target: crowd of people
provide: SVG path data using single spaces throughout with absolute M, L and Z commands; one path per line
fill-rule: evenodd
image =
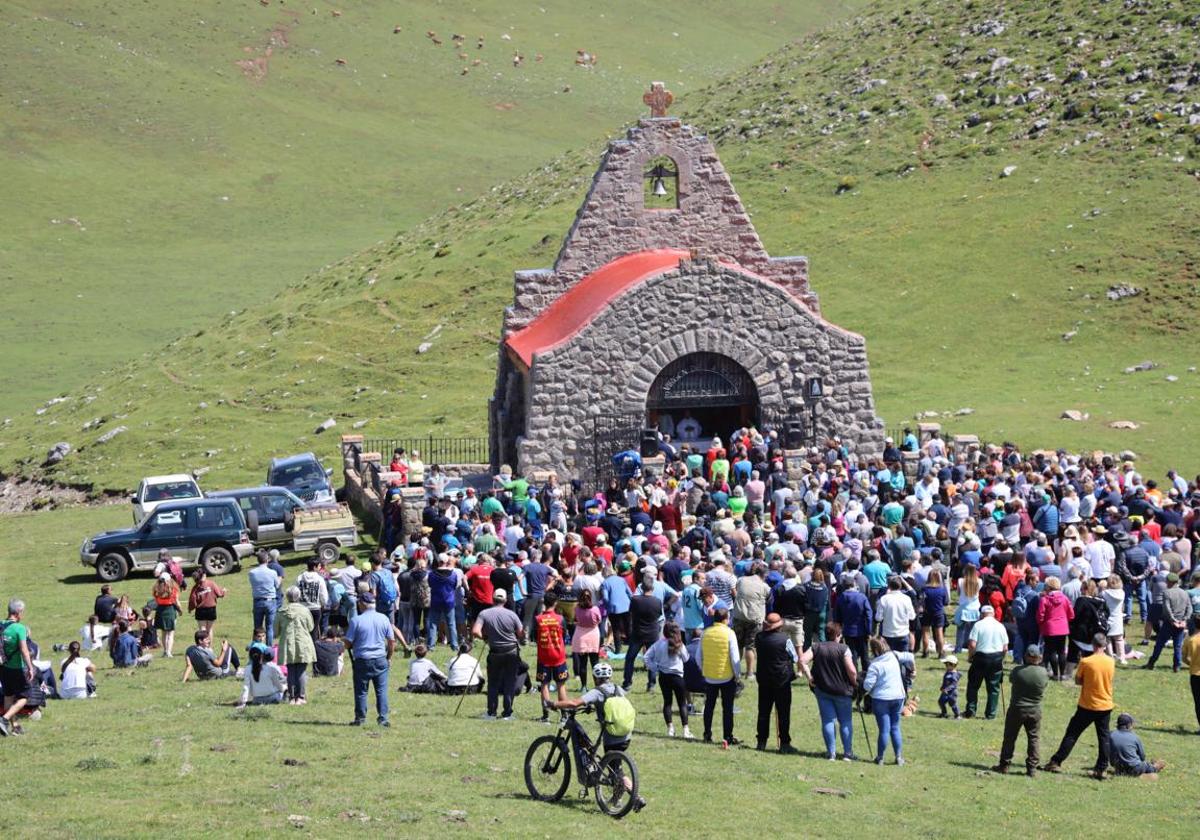
M 690 740 L 700 702 L 701 739 L 736 746 L 734 703 L 749 681 L 757 684 L 756 748 L 794 752 L 791 725 L 794 682 L 803 678 L 814 696 L 827 757 L 855 761 L 853 713 L 872 714 L 877 726 L 871 758 L 904 764 L 903 719 L 917 711 L 916 659 L 932 656 L 942 661 L 937 713 L 953 718 L 1004 718 L 1004 747 L 997 770 L 1007 772 L 1020 730 L 1028 734 L 1027 770 L 1059 770 L 1086 727 L 1095 726 L 1099 743 L 1094 772 L 1155 773 L 1126 719 L 1109 731 L 1117 666 L 1156 667 L 1169 648 L 1173 670 L 1187 669 L 1200 727 L 1200 577 L 1192 563 L 1200 535 L 1200 489 L 1171 471 L 1162 487 L 1127 462 L 1046 452 L 1022 454 L 1014 445 L 954 452 L 935 434 L 922 444 L 910 433 L 875 457 L 856 454 L 835 437 L 788 465 L 775 436 L 743 428 L 729 438 L 667 447 L 661 467 L 620 457 L 617 475 L 595 494 L 553 476 L 541 483 L 503 469 L 487 490 L 446 493 L 443 471 L 418 465 L 428 495 L 419 530 L 404 532 L 400 480 L 387 490 L 383 545 L 363 564 L 346 554 L 335 568 L 310 559 L 291 585 L 276 553 L 260 552 L 248 576 L 256 635 L 246 648 L 213 639 L 223 587 L 196 571 L 185 601 L 197 623 L 183 678 L 241 677 L 240 703 L 306 703 L 308 674 L 336 675 L 349 654 L 356 726 L 365 723 L 372 687 L 378 724 L 389 725 L 388 678 L 394 651 L 412 652 L 403 690 L 432 693 L 486 692 L 486 718 L 511 719 L 517 694 L 540 686 L 543 717 L 566 702 L 572 675 L 581 691 L 601 663 L 631 692 L 642 661 L 647 690 L 660 692 L 665 733 Z M 156 650 L 171 658 L 186 580 L 176 560 L 165 554 L 156 570 L 151 600 L 139 611 L 104 587 L 52 690 L 60 696 L 90 696 L 95 668 L 81 653 L 107 649 L 115 668 L 145 665 Z M 20 601 L 4 626 L 4 734 L 29 702 L 22 695 L 37 678 Z M 1057 750 L 1044 765 L 1038 752 L 1042 702 L 1048 683 L 1071 680 L 1080 686 L 1079 705 Z M 960 705 L 960 657 L 966 658 L 965 701 Z M 533 675 L 522 653 L 527 644 L 537 648 Z M 434 659 L 442 645 L 450 657 L 444 669 Z M 1004 709 L 1004 679 L 1013 695 Z

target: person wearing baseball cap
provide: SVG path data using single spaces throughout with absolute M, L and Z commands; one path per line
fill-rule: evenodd
M 503 719 L 512 720 L 512 703 L 516 692 L 517 676 L 521 662 L 519 649 L 526 636 L 522 621 L 515 612 L 507 608 L 508 593 L 503 589 L 495 589 L 492 595 L 494 605 L 481 611 L 475 619 L 472 629 L 472 637 L 486 641 L 488 647 L 487 670 L 487 710 L 483 717 L 488 720 L 495 720 L 501 693 L 503 696 Z
M 1178 672 L 1182 666 L 1182 654 L 1187 628 L 1193 613 L 1191 598 L 1187 592 L 1180 588 L 1180 579 L 1178 574 L 1172 572 L 1166 575 L 1167 589 L 1163 592 L 1161 609 L 1162 615 L 1152 654 L 1143 668 L 1152 671 L 1168 640 L 1173 643 L 1173 671 Z
M 1017 736 L 1023 727 L 1027 737 L 1026 774 L 1031 777 L 1035 775 L 1039 760 L 1039 739 L 1043 697 L 1049 681 L 1049 674 L 1041 664 L 1042 654 L 1039 644 L 1027 645 L 1024 651 L 1023 663 L 1012 670 L 1010 677 L 1012 688 L 1012 700 L 1006 714 L 1003 739 L 999 762 L 992 770 L 998 773 L 1007 773 L 1014 755 Z
M 1117 729 L 1110 735 L 1113 765 L 1117 775 L 1156 778 L 1158 773 L 1166 766 L 1163 760 L 1148 761 L 1141 740 L 1133 731 L 1135 719 L 1127 713 L 1122 713 L 1117 719 Z
M 351 726 L 362 726 L 366 719 L 368 686 L 373 686 L 376 700 L 377 720 L 381 727 L 389 727 L 388 680 L 389 664 L 395 648 L 396 641 L 391 619 L 376 610 L 376 600 L 371 591 L 358 594 L 358 614 L 351 618 L 343 643 L 351 654 L 353 675 L 355 712 Z
M 1003 624 L 995 619 L 993 607 L 989 604 L 980 608 L 981 617 L 971 630 L 968 642 L 968 657 L 971 663 L 968 673 L 967 702 L 963 717 L 975 718 L 978 701 L 978 695 L 981 684 L 986 683 L 987 693 L 985 716 L 989 720 L 995 718 L 1000 697 L 1000 690 L 1003 677 L 1003 660 L 1008 647 L 1008 636 Z

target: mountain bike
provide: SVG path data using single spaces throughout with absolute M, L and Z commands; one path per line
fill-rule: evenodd
M 602 812 L 614 818 L 622 818 L 638 803 L 638 774 L 635 762 L 624 751 L 613 751 L 597 756 L 606 726 L 602 718 L 600 734 L 594 743 L 576 717 L 581 708 L 561 709 L 559 729 L 555 734 L 539 736 L 531 744 L 525 757 L 524 774 L 527 787 L 532 797 L 540 801 L 555 802 L 563 797 L 571 781 L 573 754 L 577 775 L 583 786 L 579 798 L 586 798 L 590 789 L 594 789 L 595 801 Z

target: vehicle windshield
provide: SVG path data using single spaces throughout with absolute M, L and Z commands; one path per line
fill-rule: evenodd
M 290 487 L 312 483 L 324 483 L 326 478 L 325 472 L 317 463 L 310 461 L 278 467 L 272 470 L 269 479 L 269 483 L 276 486 Z
M 168 500 L 198 498 L 200 494 L 194 482 L 180 481 L 152 485 L 146 488 L 145 501 L 154 502 Z

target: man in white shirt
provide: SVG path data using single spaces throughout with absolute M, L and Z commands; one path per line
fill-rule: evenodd
M 1092 542 L 1085 546 L 1085 556 L 1090 567 L 1090 577 L 1095 580 L 1106 580 L 1112 572 L 1115 561 L 1115 551 L 1112 545 L 1101 537 L 1108 532 L 1101 524 L 1091 530 L 1098 537 Z
M 510 559 L 514 559 L 519 551 L 521 541 L 526 536 L 523 528 L 516 520 L 513 523 L 506 526 L 504 532 L 504 540 L 506 553 Z
M 886 639 L 892 651 L 905 652 L 910 649 L 910 622 L 916 619 L 916 613 L 911 598 L 902 589 L 902 577 L 892 576 L 888 581 L 888 591 L 878 599 L 876 608 L 881 626 L 881 635 Z
M 975 718 L 980 684 L 987 683 L 987 699 L 985 717 L 990 720 L 995 718 L 1000 696 L 1001 685 L 1003 678 L 1003 660 L 1008 647 L 1008 637 L 1003 625 L 994 618 L 994 608 L 988 604 L 980 609 L 981 617 L 971 630 L 968 643 L 968 656 L 971 664 L 968 673 L 967 704 L 964 717 Z

